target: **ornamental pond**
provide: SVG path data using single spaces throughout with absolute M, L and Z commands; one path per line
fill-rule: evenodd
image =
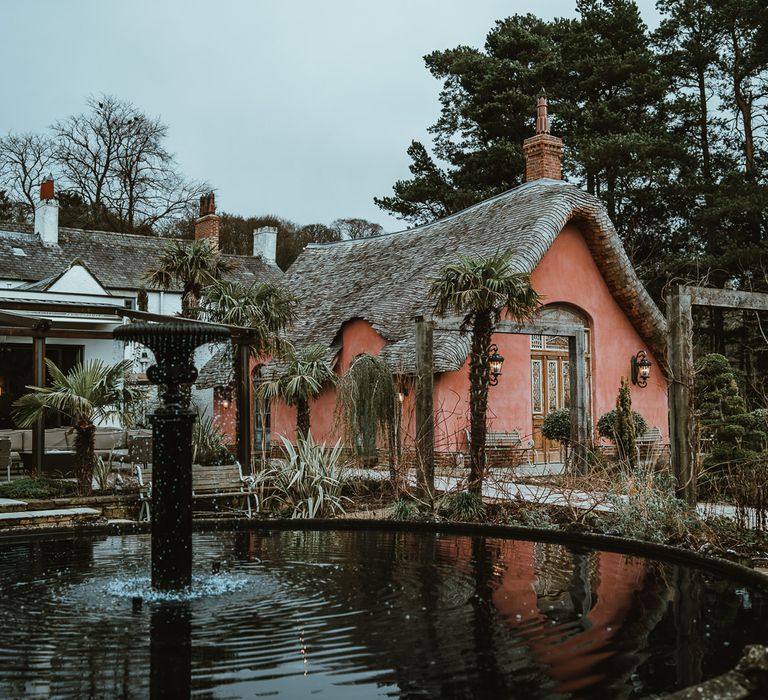
M 121 698 L 170 697 L 231 698 L 247 697 L 408 698 L 644 698 L 681 688 L 732 669 L 746 644 L 764 642 L 768 612 L 765 593 L 694 569 L 655 560 L 539 542 L 480 536 L 366 529 L 340 530 L 256 530 L 195 533 L 192 591 L 183 594 L 150 588 L 150 535 L 78 535 L 0 540 L 0 698 L 98 697 Z

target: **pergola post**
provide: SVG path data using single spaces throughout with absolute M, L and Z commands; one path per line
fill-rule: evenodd
M 424 316 L 417 316 L 415 333 L 416 377 L 416 446 L 417 480 L 421 496 L 430 500 L 434 493 L 434 426 L 433 390 L 434 378 L 433 340 L 434 322 L 424 320 Z
M 691 403 L 693 375 L 692 322 L 692 301 L 688 288 L 679 285 L 667 295 L 668 351 L 669 377 L 668 393 L 670 446 L 672 471 L 676 481 L 678 496 L 692 506 L 696 504 L 696 479 L 693 470 L 693 455 Z
M 588 474 L 588 450 L 590 446 L 589 414 L 588 409 L 589 403 L 586 376 L 586 335 L 583 328 L 575 328 L 572 335 L 568 336 L 569 358 L 569 376 L 571 403 L 570 407 L 572 459 L 575 472 L 584 475 Z
M 42 476 L 43 463 L 45 452 L 45 418 L 42 414 L 34 423 L 31 430 L 32 436 L 32 460 L 35 472 L 38 477 Z M 33 351 L 33 386 L 44 387 L 46 380 L 45 358 L 46 354 L 45 335 L 39 332 L 32 337 Z
M 235 374 L 237 415 L 236 440 L 238 459 L 243 468 L 247 473 L 251 473 L 252 442 L 251 434 L 252 419 L 250 381 L 250 346 L 243 342 L 235 342 L 235 360 L 238 370 Z

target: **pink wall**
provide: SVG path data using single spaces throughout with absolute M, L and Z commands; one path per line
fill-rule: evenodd
M 605 412 L 614 408 L 621 378 L 630 376 L 630 361 L 637 351 L 647 347 L 613 298 L 595 263 L 579 230 L 573 225 L 567 225 L 536 268 L 532 276 L 532 285 L 545 299 L 546 304 L 569 303 L 583 310 L 592 320 L 591 326 L 592 334 L 593 416 L 595 421 Z M 630 384 L 633 407 L 645 417 L 649 427 L 660 427 L 663 436 L 668 436 L 667 382 L 658 362 L 649 352 L 649 358 L 653 364 L 647 388 L 640 388 Z
M 353 359 L 358 355 L 366 352 L 377 356 L 385 344 L 384 339 L 374 330 L 369 322 L 362 319 L 353 319 L 345 324 L 342 329 L 342 349 L 335 369 L 339 376 L 345 374 Z M 313 438 L 318 442 L 333 444 L 339 439 L 335 426 L 335 405 L 336 395 L 334 389 L 326 389 L 310 406 L 311 430 Z M 272 440 L 275 445 L 280 440 L 277 436 L 281 434 L 291 441 L 295 441 L 296 409 L 275 401 L 272 408 Z
M 630 376 L 630 358 L 645 345 L 610 293 L 578 228 L 568 224 L 532 273 L 532 286 L 543 296 L 545 304 L 569 304 L 579 309 L 591 320 L 592 414 L 595 424 L 600 415 L 614 407 L 621 378 Z M 496 334 L 493 339 L 505 358 L 504 369 L 498 385 L 490 388 L 488 419 L 492 431 L 519 430 L 525 439 L 532 434 L 530 355 L 528 335 Z M 468 362 L 461 370 L 436 376 L 434 400 L 436 412 L 436 449 L 442 451 L 465 449 L 464 429 L 468 424 Z M 666 380 L 655 358 L 649 354 L 653 366 L 647 388 L 631 387 L 633 407 L 645 417 L 650 427 L 660 427 L 663 436 L 668 436 Z M 386 342 L 364 319 L 354 319 L 343 326 L 343 347 L 336 372 L 343 375 L 354 357 L 364 351 L 377 356 Z M 327 389 L 311 406 L 312 434 L 319 442 L 334 443 L 338 437 L 334 429 L 335 392 Z M 282 434 L 293 441 L 295 435 L 295 409 L 276 404 L 273 408 L 273 435 Z M 404 403 L 404 444 L 413 438 L 413 391 Z

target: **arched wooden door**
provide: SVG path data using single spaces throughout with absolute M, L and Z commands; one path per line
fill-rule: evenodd
M 544 439 L 540 428 L 546 416 L 553 411 L 570 408 L 570 382 L 569 347 L 568 338 L 564 336 L 530 335 L 531 395 L 533 438 L 536 463 L 550 464 L 563 462 L 560 442 Z M 577 311 L 567 307 L 553 305 L 542 309 L 538 315 L 543 320 L 572 324 L 578 323 L 585 325 L 587 394 L 591 397 L 590 336 L 585 320 Z

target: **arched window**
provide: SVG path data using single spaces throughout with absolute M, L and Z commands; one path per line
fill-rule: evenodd
M 254 419 L 254 442 L 253 447 L 256 454 L 265 454 L 269 455 L 271 448 L 271 403 L 269 399 L 260 397 L 259 387 L 265 380 L 262 374 L 262 366 L 258 366 L 253 370 L 252 377 L 252 382 L 254 402 L 253 421 Z

